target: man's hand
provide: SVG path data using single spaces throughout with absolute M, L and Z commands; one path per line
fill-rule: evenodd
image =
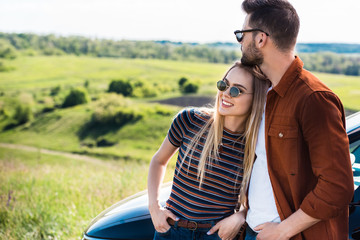
M 209 230 L 207 234 L 210 235 L 218 231 L 218 236 L 223 240 L 231 240 L 235 238 L 239 231 L 241 227 L 245 222 L 245 216 L 243 212 L 238 212 L 220 221 L 214 226 Z
M 286 240 L 290 239 L 288 238 L 280 231 L 279 227 L 279 223 L 269 222 L 262 224 L 254 228 L 254 231 L 260 231 L 256 239 L 259 240 Z
M 171 218 L 175 221 L 177 221 L 180 219 L 177 217 L 170 211 L 161 207 L 154 207 L 150 209 L 150 212 L 153 224 L 157 232 L 159 232 L 163 233 L 169 230 L 170 228 L 170 226 L 167 221 L 167 218 Z
M 273 240 L 271 239 L 280 240 L 286 240 L 307 229 L 320 221 L 320 220 L 312 217 L 308 215 L 300 209 L 298 210 L 280 223 L 266 222 L 268 223 L 261 224 L 254 228 L 255 231 L 260 231 L 258 235 L 257 234 L 257 239 L 262 240 Z

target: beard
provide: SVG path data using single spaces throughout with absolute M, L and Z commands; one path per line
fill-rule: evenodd
M 256 65 L 260 66 L 263 62 L 264 58 L 262 53 L 256 47 L 254 42 L 252 42 L 250 46 L 247 48 L 247 52 L 243 51 L 242 54 L 241 63 L 245 65 L 251 66 Z

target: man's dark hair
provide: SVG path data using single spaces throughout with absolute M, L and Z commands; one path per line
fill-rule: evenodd
M 299 17 L 296 11 L 292 5 L 286 0 L 244 0 L 242 4 L 243 10 L 249 15 L 250 15 L 248 23 L 252 28 L 257 28 L 261 29 L 269 34 L 277 48 L 283 51 L 287 51 L 293 48 L 296 43 L 297 36 L 299 31 L 300 23 Z

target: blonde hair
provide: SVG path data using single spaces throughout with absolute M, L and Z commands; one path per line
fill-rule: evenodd
M 269 82 L 258 67 L 252 67 L 246 66 L 237 61 L 225 74 L 224 78 L 233 68 L 237 67 L 241 68 L 253 75 L 253 100 L 250 114 L 245 123 L 245 131 L 243 135 L 245 138 L 245 147 L 243 165 L 243 177 L 239 197 L 239 203 L 245 207 L 247 207 L 247 190 L 249 183 L 251 172 L 255 157 L 255 149 L 257 141 L 258 131 L 261 121 L 264 106 L 266 99 L 266 93 L 269 86 Z M 218 160 L 219 154 L 219 147 L 222 141 L 224 126 L 224 116 L 219 113 L 220 98 L 219 93 L 216 96 L 215 104 L 214 108 L 199 108 L 200 112 L 210 115 L 209 119 L 206 123 L 192 139 L 187 148 L 180 166 L 181 167 L 187 156 L 191 159 L 202 137 L 206 139 L 202 150 L 197 171 L 198 178 L 200 183 L 199 186 L 201 188 L 205 175 L 206 166 L 211 167 L 214 161 Z M 239 177 L 239 172 L 237 178 Z

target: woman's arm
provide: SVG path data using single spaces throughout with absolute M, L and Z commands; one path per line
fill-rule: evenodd
M 169 217 L 176 221 L 177 217 L 171 212 L 161 207 L 159 200 L 159 196 L 160 186 L 163 180 L 165 173 L 167 165 L 169 161 L 178 148 L 171 144 L 167 136 L 163 142 L 159 149 L 155 154 L 152 159 L 150 164 L 148 176 L 148 191 L 149 205 L 149 209 L 151 216 L 155 229 L 159 232 L 166 232 L 170 227 L 166 220 Z

